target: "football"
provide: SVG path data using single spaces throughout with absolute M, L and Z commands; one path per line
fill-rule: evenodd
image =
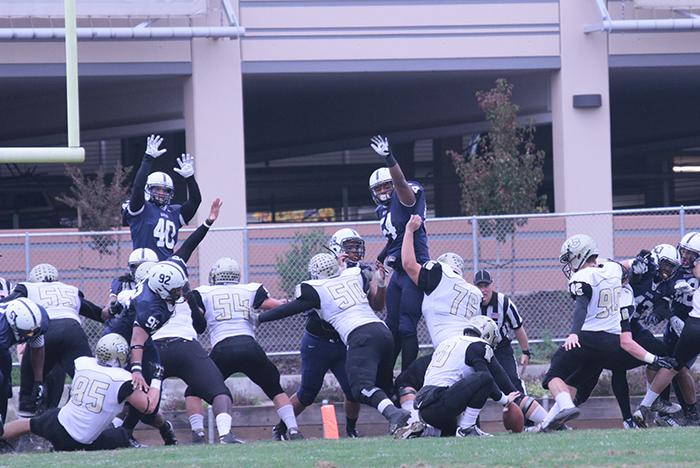
M 512 432 L 519 433 L 524 430 L 524 416 L 519 406 L 516 403 L 512 402 L 504 407 L 503 416 L 503 422 L 505 429 L 506 429 Z

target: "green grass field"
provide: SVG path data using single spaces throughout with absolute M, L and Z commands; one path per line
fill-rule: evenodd
M 700 462 L 700 428 L 656 429 L 634 431 L 612 430 L 580 430 L 546 434 L 499 435 L 489 439 L 424 439 L 397 441 L 387 438 L 344 439 L 337 441 L 312 440 L 294 443 L 257 442 L 239 446 L 188 446 L 107 452 L 21 454 L 0 456 L 0 466 L 45 467 L 69 466 L 73 467 L 128 466 L 241 466 L 259 468 L 276 466 L 293 467 L 334 466 L 389 467 L 408 466 L 553 466 L 557 465 L 610 466 L 698 466 Z

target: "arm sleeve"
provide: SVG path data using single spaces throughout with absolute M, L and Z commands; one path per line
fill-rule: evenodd
M 197 333 L 201 334 L 205 331 L 207 327 L 207 323 L 205 318 L 202 312 L 204 309 L 203 301 L 202 300 L 201 295 L 198 291 L 194 290 L 190 294 L 188 300 L 188 304 L 190 307 L 192 320 L 193 322 L 193 327 Z
M 190 258 L 192 254 L 196 248 L 201 242 L 204 238 L 209 230 L 209 228 L 203 223 L 186 239 L 174 254 L 174 256 L 178 256 L 186 263 Z
M 418 284 L 418 288 L 425 292 L 428 295 L 437 288 L 442 278 L 442 266 L 439 262 L 429 261 L 423 265 L 419 273 Z
M 620 309 L 621 319 L 620 323 L 622 332 L 631 332 L 630 319 L 634 310 L 634 306 L 629 306 L 627 307 L 623 307 Z
M 382 263 L 383 263 L 387 255 L 387 251 L 390 244 L 391 244 L 391 240 L 389 240 L 385 245 L 379 254 L 378 253 L 377 260 Z
M 91 319 L 99 322 L 103 322 L 102 317 L 102 307 L 99 306 L 82 297 L 81 298 L 79 314 Z
M 180 214 L 183 220 L 187 223 L 193 218 L 202 201 L 200 190 L 194 176 L 186 178 L 189 195 L 188 199 L 182 206 Z
M 310 286 L 303 284 L 302 283 L 300 296 L 295 300 L 270 310 L 259 315 L 259 322 L 264 322 L 277 320 L 304 312 L 311 309 L 316 309 L 320 308 L 320 298 L 314 289 Z
M 128 208 L 127 209 L 130 213 L 134 214 L 140 210 L 144 206 L 145 200 L 144 191 L 148 175 L 149 175 L 154 159 L 148 155 L 144 155 L 142 162 L 135 176 Z
M 269 293 L 267 289 L 262 285 L 260 285 L 260 286 L 256 292 L 253 303 L 253 308 L 258 309 L 262 304 L 269 296 Z
M 570 334 L 571 333 L 579 335 L 586 318 L 588 305 L 590 301 L 589 298 L 584 295 L 576 296 L 574 312 L 572 326 Z
M 131 382 L 132 381 L 125 381 L 120 387 L 118 393 L 118 403 L 123 403 L 133 392 L 133 386 Z
M 495 378 L 491 381 L 490 397 L 495 400 L 499 400 L 504 391 L 501 391 L 501 385 L 504 385 L 506 389 L 513 388 L 511 391 L 515 391 L 510 381 L 500 365 L 495 369 L 498 375 L 494 375 L 491 363 L 498 362 L 493 357 L 493 351 L 486 343 L 480 342 L 470 344 L 465 355 L 465 363 L 478 371 L 487 372 Z M 498 368 L 502 374 L 498 374 Z M 505 381 L 503 380 L 505 375 Z

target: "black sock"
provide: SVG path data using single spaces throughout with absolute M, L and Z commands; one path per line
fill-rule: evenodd
M 351 432 L 356 430 L 356 428 L 357 418 L 351 419 L 353 418 L 347 417 L 346 418 L 346 432 Z
M 411 335 L 409 336 L 402 336 L 401 341 L 401 348 L 402 364 L 401 362 L 402 371 L 407 369 L 410 364 L 417 358 L 419 346 L 418 341 L 417 335 Z

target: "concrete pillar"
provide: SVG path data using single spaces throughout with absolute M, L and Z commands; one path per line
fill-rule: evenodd
M 599 211 L 612 209 L 612 181 L 610 111 L 608 67 L 608 35 L 603 33 L 584 34 L 583 26 L 601 20 L 595 2 L 563 1 L 559 3 L 561 32 L 560 46 L 561 69 L 552 76 L 552 104 L 555 208 L 556 212 Z M 602 256 L 612 256 L 612 216 L 607 215 L 591 217 L 576 217 L 567 219 L 567 236 L 581 232 L 593 236 L 598 242 Z M 574 95 L 593 94 L 602 96 L 602 105 L 596 108 L 578 109 L 573 107 Z
M 208 215 L 211 201 L 219 196 L 224 202 L 216 227 L 244 227 L 246 223 L 246 195 L 241 56 L 240 40 L 220 39 L 195 39 L 191 41 L 192 75 L 185 85 L 184 111 L 186 124 L 186 136 L 187 150 L 195 156 L 197 178 L 200 184 L 203 201 L 197 215 L 198 222 L 202 222 Z M 235 232 L 210 232 L 199 248 L 200 275 L 202 282 L 206 282 L 206 276 L 213 261 L 222 256 L 234 257 L 244 269 L 244 280 L 247 270 L 243 248 L 243 231 L 239 229 Z M 217 25 L 221 17 L 210 1 L 210 12 L 206 24 Z M 237 2 L 232 2 L 237 10 Z

